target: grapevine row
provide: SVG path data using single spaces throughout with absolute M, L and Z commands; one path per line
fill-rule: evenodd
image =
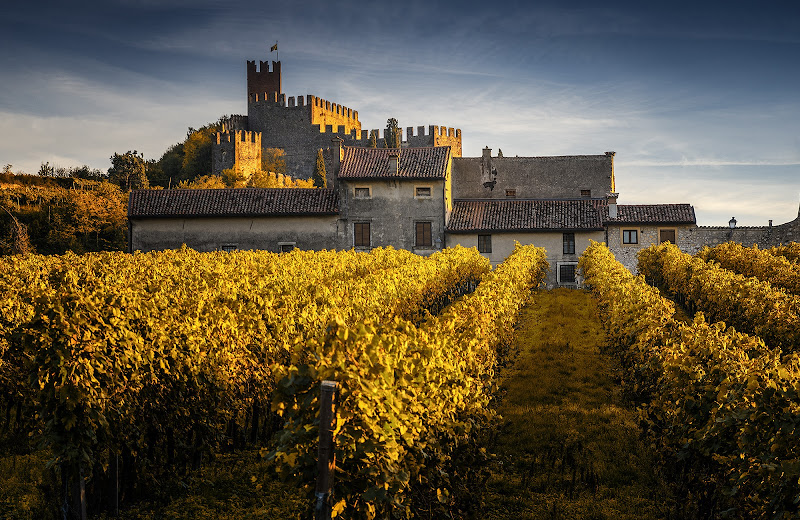
M 712 321 L 723 321 L 745 332 L 759 336 L 769 345 L 782 348 L 785 353 L 797 351 L 800 347 L 800 297 L 773 288 L 770 283 L 735 273 L 682 252 L 675 245 L 663 244 L 642 250 L 639 254 L 639 271 L 649 281 L 686 306 L 691 311 L 700 310 L 707 314 Z
M 11 274 L 0 279 L 0 292 L 6 297 L 2 322 L 4 345 L 0 375 L 7 407 L 16 406 L 28 420 L 22 427 L 51 447 L 54 462 L 70 474 L 87 476 L 121 452 L 122 459 L 152 459 L 170 466 L 179 459 L 179 446 L 185 446 L 182 462 L 196 467 L 204 454 L 227 446 L 238 429 L 249 426 L 252 440 L 266 427 L 260 406 L 269 402 L 275 384 L 270 366 L 283 364 L 309 340 L 323 336 L 326 324 L 338 315 L 350 326 L 371 317 L 389 320 L 395 315 L 420 318 L 427 307 L 439 305 L 460 287 L 476 283 L 490 266 L 474 249 L 455 248 L 424 258 L 405 251 L 376 250 L 368 254 L 351 252 L 294 252 L 282 255 L 261 252 L 199 253 L 189 250 L 130 255 L 110 253 L 44 259 L 40 257 L 8 257 L 3 259 Z
M 768 348 L 761 339 L 737 332 L 721 323 L 708 324 L 699 312 L 691 323 L 680 323 L 673 318 L 674 305 L 640 277 L 630 274 L 604 245 L 593 243 L 582 256 L 579 265 L 586 282 L 597 297 L 602 321 L 608 333 L 611 348 L 622 360 L 625 385 L 640 399 L 643 423 L 655 440 L 683 495 L 677 498 L 682 517 L 753 519 L 795 518 L 799 512 L 797 500 L 800 491 L 800 361 L 795 353 L 782 359 L 780 351 Z
M 779 255 L 774 255 L 767 250 L 759 250 L 757 246 L 751 247 L 745 247 L 735 242 L 728 242 L 712 248 L 705 247 L 696 255 L 703 260 L 719 264 L 722 268 L 730 270 L 748 277 L 754 277 L 762 281 L 769 282 L 773 287 L 780 288 L 794 294 L 800 294 L 800 266 Z
M 484 278 L 476 290 L 419 326 L 399 318 L 386 322 L 373 320 L 351 327 L 339 320 L 331 324 L 323 341 L 310 343 L 314 359 L 304 362 L 298 355 L 290 366 L 275 366 L 279 380 L 272 405 L 287 421 L 276 450 L 271 454 L 286 475 L 308 483 L 315 475 L 319 412 L 318 393 L 321 380 L 336 380 L 340 387 L 335 433 L 336 471 L 334 490 L 335 513 L 345 518 L 411 516 L 423 510 L 440 517 L 466 514 L 480 475 L 476 468 L 488 458 L 482 441 L 496 419 L 490 407 L 497 351 L 510 339 L 518 312 L 544 277 L 548 267 L 543 248 L 519 247 L 507 260 Z
M 794 263 L 800 262 L 800 243 L 793 242 L 785 245 L 776 246 L 769 249 L 769 253 L 779 256 L 781 256 Z

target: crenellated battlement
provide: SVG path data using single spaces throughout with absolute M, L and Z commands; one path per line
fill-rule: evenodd
M 423 126 L 416 127 L 417 131 L 415 136 L 414 127 L 406 127 L 406 138 L 409 139 L 416 137 L 418 138 L 423 137 L 430 137 L 435 136 L 442 137 L 461 138 L 461 129 L 457 129 L 434 125 L 430 125 L 428 128 L 428 133 L 425 132 L 426 128 Z
M 223 130 L 222 132 L 216 132 L 216 144 L 220 145 L 224 143 L 232 143 L 235 141 L 244 143 L 246 142 L 256 144 L 260 147 L 262 135 L 260 132 L 240 130 L 228 131 Z
M 241 115 L 231 115 L 221 121 L 221 132 L 232 132 L 238 130 L 248 130 L 248 120 L 247 116 Z
M 257 92 L 248 94 L 248 104 L 255 104 L 288 108 L 304 108 L 309 107 L 313 109 L 312 116 L 315 114 L 319 117 L 327 115 L 358 122 L 358 111 L 352 109 L 342 105 L 311 95 L 295 97 L 276 92 Z M 325 124 L 314 121 L 312 124 Z

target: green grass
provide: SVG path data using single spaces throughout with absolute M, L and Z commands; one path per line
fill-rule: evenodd
M 592 297 L 584 291 L 559 289 L 537 294 L 533 303 L 522 314 L 514 348 L 516 361 L 500 375 L 503 396 L 498 406 L 504 422 L 495 447 L 498 459 L 488 488 L 485 519 L 638 519 L 663 518 L 669 502 L 669 490 L 657 476 L 656 465 L 640 435 L 635 411 L 626 407 L 617 390 L 613 375 L 613 362 L 600 352 L 605 340 Z

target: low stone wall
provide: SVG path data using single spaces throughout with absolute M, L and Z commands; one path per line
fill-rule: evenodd
M 800 240 L 800 216 L 793 221 L 775 226 L 738 227 L 733 229 L 726 227 L 714 227 L 706 226 L 698 227 L 688 230 L 686 247 L 682 248 L 685 252 L 694 254 L 705 246 L 713 247 L 726 242 L 736 242 L 748 247 L 755 244 L 762 249 Z

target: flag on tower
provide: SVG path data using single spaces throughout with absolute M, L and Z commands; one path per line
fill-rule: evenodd
M 270 51 L 270 52 L 275 51 L 277 51 L 278 47 L 278 45 L 277 40 L 275 44 L 271 46 Z

